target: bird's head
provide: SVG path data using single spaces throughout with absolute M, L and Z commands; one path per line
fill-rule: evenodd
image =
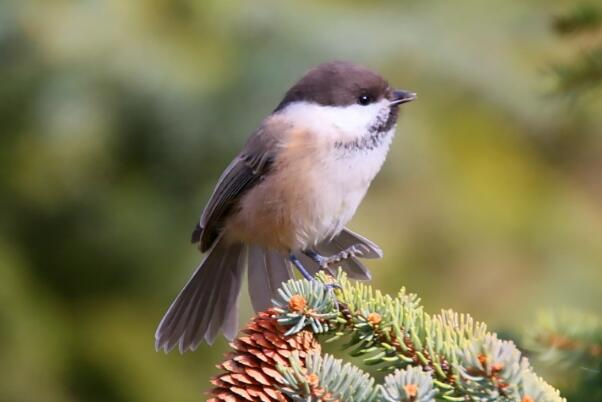
M 287 92 L 284 98 L 274 112 L 304 124 L 311 124 L 314 128 L 323 129 L 327 132 L 335 132 L 349 140 L 362 136 L 379 132 L 387 132 L 393 129 L 396 123 L 400 105 L 416 99 L 416 93 L 393 89 L 383 77 L 369 69 L 347 62 L 335 61 L 322 64 L 310 70 L 295 84 Z

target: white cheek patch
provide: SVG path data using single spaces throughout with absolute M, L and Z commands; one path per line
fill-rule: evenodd
M 389 101 L 385 99 L 365 106 L 357 104 L 345 106 L 325 106 L 307 102 L 296 102 L 292 103 L 279 112 L 288 119 L 302 127 L 307 127 L 314 132 L 318 132 L 323 135 L 331 135 L 333 140 L 340 141 L 352 140 L 358 137 L 364 136 L 375 123 L 384 115 L 388 115 L 389 111 Z

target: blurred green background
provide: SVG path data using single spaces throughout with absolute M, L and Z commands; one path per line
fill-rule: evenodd
M 602 102 L 590 93 L 576 99 L 551 94 L 556 83 L 549 64 L 571 59 L 582 44 L 558 38 L 549 27 L 554 16 L 575 3 L 570 0 L 416 1 L 296 1 L 150 0 L 4 1 L 0 5 L 0 402 L 199 401 L 227 345 L 223 339 L 185 355 L 155 353 L 153 334 L 159 319 L 201 258 L 188 238 L 217 177 L 264 116 L 274 108 L 287 88 L 308 68 L 326 60 L 345 59 L 366 65 L 384 74 L 394 86 L 419 92 L 419 101 L 403 107 L 397 136 L 387 162 L 350 226 L 384 247 L 385 259 L 372 263 L 375 286 L 392 293 L 402 286 L 421 295 L 428 311 L 452 308 L 488 322 L 491 328 L 513 334 L 528 326 L 538 309 L 565 306 L 602 313 Z M 241 298 L 241 321 L 252 315 L 246 295 Z M 547 378 L 558 387 L 571 387 L 561 376 Z

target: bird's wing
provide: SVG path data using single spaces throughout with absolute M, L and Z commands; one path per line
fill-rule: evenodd
M 200 243 L 199 250 L 204 251 L 208 250 L 219 235 L 224 221 L 229 215 L 236 204 L 244 193 L 260 182 L 261 178 L 267 174 L 273 161 L 276 144 L 273 133 L 267 132 L 262 128 L 252 135 L 241 153 L 233 160 L 220 177 L 216 186 L 203 212 L 199 223 L 192 234 L 192 243 Z

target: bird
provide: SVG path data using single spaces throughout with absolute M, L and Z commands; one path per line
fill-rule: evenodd
M 238 323 L 238 300 L 244 273 L 248 270 L 248 288 L 254 311 L 263 311 L 271 306 L 271 299 L 282 283 L 294 277 L 294 267 L 309 281 L 321 269 L 332 271 L 339 266 L 353 279 L 368 280 L 372 275 L 358 258 L 382 258 L 383 252 L 376 244 L 346 227 L 365 195 L 372 181 L 383 165 L 395 132 L 400 106 L 417 98 L 414 92 L 392 88 L 382 76 L 368 68 L 345 61 L 330 61 L 310 69 L 286 92 L 283 99 L 250 136 L 242 149 L 220 176 L 192 234 L 191 241 L 206 255 L 164 315 L 155 333 L 155 349 L 169 352 L 177 345 L 181 353 L 195 350 L 203 341 L 211 345 L 220 332 L 230 341 L 236 335 Z

